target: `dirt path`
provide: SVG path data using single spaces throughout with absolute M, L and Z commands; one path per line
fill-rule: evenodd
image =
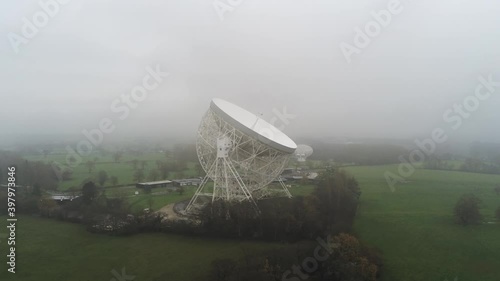
M 156 212 L 161 213 L 162 213 L 167 215 L 167 219 L 171 220 L 180 219 L 180 217 L 174 212 L 173 208 L 175 205 L 175 203 L 174 203 L 167 205 L 163 207 L 159 210 Z

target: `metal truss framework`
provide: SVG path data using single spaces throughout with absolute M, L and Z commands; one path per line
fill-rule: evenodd
M 246 135 L 224 120 L 210 108 L 202 120 L 198 131 L 197 146 L 197 152 L 200 163 L 205 171 L 206 175 L 186 208 L 186 212 L 192 211 L 211 201 L 219 200 L 232 201 L 241 201 L 248 200 L 255 204 L 255 200 L 278 196 L 292 197 L 284 183 L 279 179 L 280 188 L 270 188 L 269 184 L 278 179 L 281 173 L 288 162 L 290 154 L 282 152 L 267 145 L 265 139 L 256 139 Z M 213 187 L 207 184 L 211 178 L 213 182 Z

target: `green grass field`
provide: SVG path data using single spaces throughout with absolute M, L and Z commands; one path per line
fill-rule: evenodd
M 246 253 L 258 252 L 281 246 L 277 244 L 208 239 L 161 234 L 146 234 L 129 237 L 115 237 L 88 233 L 83 226 L 54 220 L 24 216 L 20 216 L 18 220 L 16 232 L 17 260 L 15 275 L 7 272 L 6 255 L 6 241 L 1 241 L 0 269 L 0 280 L 39 281 L 75 281 L 114 280 L 112 269 L 120 273 L 123 267 L 128 275 L 134 275 L 136 280 L 148 281 L 161 280 L 205 280 L 212 259 L 227 257 L 237 258 Z M 3 230 L 6 217 L 0 217 Z
M 422 170 L 416 170 L 415 174 L 408 179 L 408 183 L 397 185 L 395 192 L 391 192 L 383 176 L 386 170 L 396 172 L 397 166 L 374 166 L 370 167 L 350 167 L 346 169 L 356 176 L 362 189 L 361 201 L 354 227 L 354 231 L 364 242 L 381 250 L 385 259 L 384 280 L 389 281 L 455 280 L 480 281 L 500 281 L 500 223 L 463 227 L 455 224 L 452 213 L 455 204 L 462 193 L 474 193 L 483 200 L 481 211 L 487 221 L 494 221 L 493 214 L 495 209 L 500 206 L 500 197 L 493 192 L 494 185 L 500 183 L 500 176 L 458 172 Z

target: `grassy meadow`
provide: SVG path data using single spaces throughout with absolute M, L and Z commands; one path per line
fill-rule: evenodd
M 123 267 L 127 275 L 134 275 L 136 280 L 153 281 L 174 280 L 178 281 L 189 280 L 205 280 L 211 261 L 217 258 L 232 257 L 239 257 L 247 253 L 264 251 L 281 245 L 261 242 L 247 242 L 189 237 L 161 234 L 145 234 L 128 237 L 119 237 L 91 234 L 81 225 L 62 222 L 56 220 L 25 216 L 18 217 L 16 242 L 17 250 L 16 274 L 7 272 L 6 267 L 5 241 L 0 241 L 2 252 L 0 256 L 0 263 L 3 267 L 0 271 L 0 280 L 39 281 L 75 281 L 114 280 L 113 270 L 120 274 Z M 0 221 L 4 224 L 6 217 L 0 217 Z
M 392 193 L 384 178 L 384 172 L 388 170 L 393 172 L 397 171 L 397 166 L 346 167 L 346 169 L 356 177 L 362 189 L 361 201 L 353 231 L 367 244 L 377 248 L 382 252 L 385 263 L 383 281 L 403 281 L 456 280 L 479 281 L 500 281 L 500 222 L 496 222 L 493 215 L 496 208 L 500 206 L 500 197 L 493 192 L 494 185 L 500 183 L 500 176 L 448 171 L 417 170 L 407 183 L 397 185 Z M 453 208 L 459 197 L 465 193 L 473 193 L 482 199 L 481 211 L 486 221 L 497 223 L 463 227 L 454 223 Z

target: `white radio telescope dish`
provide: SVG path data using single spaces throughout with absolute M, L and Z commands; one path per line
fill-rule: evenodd
M 274 126 L 244 109 L 222 99 L 213 99 L 208 110 L 204 116 L 199 127 L 196 147 L 199 160 L 206 174 L 199 187 L 186 208 L 187 213 L 194 210 L 211 201 L 219 200 L 232 201 L 241 201 L 248 200 L 255 204 L 255 200 L 267 197 L 283 195 L 292 197 L 284 184 L 279 179 L 282 172 L 286 166 L 290 157 L 295 151 L 297 147 L 294 141 Z M 270 188 L 269 184 L 278 179 L 281 185 L 278 190 Z M 207 184 L 210 178 L 213 182 L 213 187 Z
M 301 144 L 302 145 L 298 145 L 297 149 L 296 149 L 294 154 L 297 159 L 297 161 L 301 162 L 305 162 L 307 158 L 313 154 L 313 148 L 307 145 Z

